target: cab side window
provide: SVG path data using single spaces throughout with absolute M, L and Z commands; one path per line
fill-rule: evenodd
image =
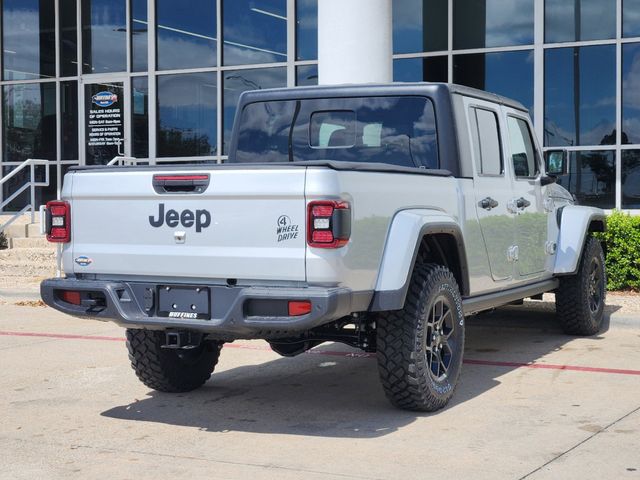
M 504 169 L 500 140 L 498 121 L 496 113 L 492 111 L 480 108 L 471 108 L 472 137 L 476 154 L 476 164 L 478 175 L 503 175 Z
M 539 173 L 539 166 L 537 160 L 530 130 L 526 120 L 510 116 L 508 118 L 508 127 L 513 166 L 515 175 L 517 177 L 529 178 L 534 177 Z

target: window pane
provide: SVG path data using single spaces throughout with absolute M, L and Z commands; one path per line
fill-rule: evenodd
M 498 121 L 495 113 L 482 109 L 473 109 L 475 112 L 475 121 L 477 129 L 473 132 L 475 150 L 478 155 L 477 169 L 479 174 L 488 175 L 503 175 L 503 163 L 498 126 Z
M 629 208 L 640 209 L 640 150 L 622 150 L 622 208 Z
M 615 125 L 616 71 L 615 46 L 611 45 L 552 49 L 545 50 L 545 117 L 544 142 L 546 146 L 606 145 L 615 143 Z
M 61 160 L 79 160 L 78 145 L 78 85 L 76 81 L 69 81 L 67 82 L 61 82 L 60 98 L 61 108 Z
M 640 36 L 640 0 L 623 0 L 623 37 L 631 37 Z
M 60 70 L 61 76 L 77 76 L 78 72 L 77 55 L 77 0 L 60 0 L 59 8 L 60 12 L 59 20 L 60 24 Z
M 300 66 L 296 67 L 296 85 L 301 86 L 318 85 L 318 66 L 314 64 L 315 65 L 308 65 Z
M 120 154 L 124 152 L 122 143 L 125 137 L 124 122 L 124 107 L 125 103 L 124 92 L 124 84 L 120 82 L 110 82 L 106 83 L 85 84 L 85 104 L 86 138 L 85 142 L 86 152 L 86 164 L 104 165 Z
M 132 37 L 131 41 L 132 55 L 132 71 L 147 71 L 148 47 L 148 23 L 147 0 L 131 0 L 131 33 Z
M 448 46 L 448 0 L 393 0 L 393 37 L 394 53 L 411 53 L 447 50 Z
M 55 25 L 54 0 L 3 0 L 2 5 L 3 48 L 4 80 L 17 80 L 34 79 L 55 76 Z
M 20 162 L 32 158 L 52 160 L 56 160 L 56 88 L 55 83 L 39 83 L 41 84 L 18 85 L 8 85 L 3 88 L 4 121 L 3 126 L 4 153 L 3 161 Z
M 569 174 L 558 177 L 558 183 L 575 195 L 580 205 L 594 206 L 606 209 L 615 208 L 615 151 L 584 151 L 582 152 L 570 152 L 569 159 Z
M 354 111 L 342 111 L 332 111 L 314 112 L 311 116 L 309 132 L 309 146 L 316 148 L 350 148 L 355 146 L 356 138 L 356 115 Z
M 579 41 L 616 38 L 616 0 L 545 0 L 545 42 L 550 43 L 556 42 Z
M 126 0 L 83 0 L 82 5 L 83 51 L 83 73 L 101 73 L 126 71 L 126 34 L 127 30 L 126 21 Z
M 419 82 L 423 81 L 434 82 L 447 82 L 448 78 L 448 60 L 447 56 L 439 56 L 437 57 L 414 58 L 402 59 L 397 59 L 393 61 L 393 71 L 394 81 L 399 82 Z
M 296 0 L 296 60 L 314 60 L 318 58 L 317 31 L 318 0 Z
M 424 166 L 431 169 L 439 167 L 434 109 L 430 100 L 418 97 L 368 97 L 364 98 L 309 99 L 300 101 L 300 107 L 293 130 L 292 152 L 294 161 L 323 160 L 385 163 L 408 167 Z M 247 105 L 243 110 L 236 157 L 229 160 L 237 162 L 285 162 L 289 160 L 289 139 L 296 106 L 296 100 L 260 102 Z
M 239 96 L 243 91 L 280 87 L 285 87 L 287 83 L 287 75 L 286 68 L 264 68 L 262 69 L 255 69 L 232 71 L 228 71 L 224 72 L 224 101 L 223 122 L 224 133 L 223 154 L 228 153 L 228 146 L 230 139 Z
M 225 65 L 252 64 L 279 62 L 287 61 L 286 16 L 286 0 L 223 0 L 223 25 L 224 45 L 223 52 Z
M 172 0 L 157 0 L 157 24 L 158 70 L 189 68 L 211 67 L 216 65 L 217 32 L 216 27 L 216 2 L 209 0 L 192 0 L 188 2 L 176 2 Z
M 530 131 L 527 124 L 524 120 L 509 116 L 508 121 L 509 141 L 514 174 L 518 177 L 532 177 L 538 174 L 538 165 L 536 158 Z
M 623 44 L 622 71 L 622 105 L 623 125 L 622 144 L 636 143 L 640 143 L 640 43 Z
M 460 84 L 499 94 L 520 102 L 533 113 L 533 51 L 523 51 L 454 55 L 453 78 L 454 83 Z
M 216 87 L 216 74 L 207 72 L 177 75 L 163 75 L 157 77 L 158 113 L 158 156 L 164 157 L 185 156 L 208 156 L 216 154 Z
M 533 44 L 534 36 L 534 0 L 456 0 L 453 4 L 453 24 L 454 32 L 453 37 L 454 49 L 461 49 L 491 47 Z
M 135 158 L 147 158 L 149 154 L 148 141 L 149 143 L 148 104 L 149 100 L 148 95 L 148 81 L 147 77 L 133 77 L 132 83 L 132 153 Z

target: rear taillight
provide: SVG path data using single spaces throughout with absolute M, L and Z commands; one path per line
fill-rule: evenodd
M 47 203 L 46 208 L 46 229 L 47 241 L 55 243 L 66 243 L 70 241 L 71 235 L 71 227 L 70 206 L 68 202 L 62 201 L 52 201 Z
M 351 211 L 348 203 L 332 201 L 313 201 L 308 204 L 308 214 L 307 242 L 309 246 L 319 248 L 338 248 L 347 244 L 349 240 L 351 232 Z

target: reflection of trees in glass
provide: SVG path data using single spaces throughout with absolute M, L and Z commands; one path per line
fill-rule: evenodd
M 186 156 L 192 156 L 215 155 L 215 145 L 212 145 L 207 134 L 196 134 L 192 129 L 162 128 L 159 131 L 159 148 L 163 156 L 169 157 Z

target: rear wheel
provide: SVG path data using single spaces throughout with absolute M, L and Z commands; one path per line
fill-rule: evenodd
M 461 369 L 464 345 L 464 319 L 460 294 L 455 278 L 449 270 L 441 266 L 430 264 L 416 267 L 412 277 L 404 308 L 398 311 L 386 312 L 379 315 L 376 321 L 377 335 L 377 354 L 380 378 L 386 395 L 393 405 L 406 410 L 433 411 L 443 408 L 452 397 Z
M 140 380 L 148 387 L 158 391 L 175 393 L 191 391 L 203 385 L 210 377 L 218 361 L 223 342 L 204 341 L 197 347 L 189 349 L 172 349 L 162 348 L 165 342 L 165 332 L 161 331 L 134 329 L 127 329 L 126 333 L 127 341 L 127 346 L 132 367 Z
M 584 247 L 578 270 L 575 275 L 560 278 L 560 284 L 556 292 L 556 310 L 558 319 L 565 333 L 573 335 L 593 335 L 599 332 L 603 325 L 606 288 L 605 258 L 600 242 L 593 237 L 589 237 Z

